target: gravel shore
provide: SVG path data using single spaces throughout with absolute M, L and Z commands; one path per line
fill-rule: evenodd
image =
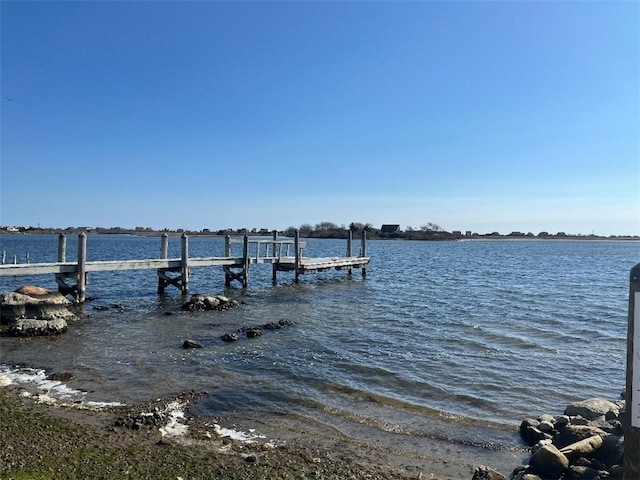
M 38 396 L 24 396 L 17 388 L 0 387 L 0 478 L 5 479 L 219 479 L 447 479 L 471 479 L 474 467 L 436 457 L 426 470 L 380 455 L 376 451 L 345 443 L 330 445 L 304 436 L 279 444 L 240 441 L 230 437 L 216 425 L 188 416 L 188 405 L 198 394 L 183 394 L 174 398 L 130 406 L 89 409 L 49 404 Z M 182 417 L 170 409 L 176 404 L 187 405 L 186 415 Z

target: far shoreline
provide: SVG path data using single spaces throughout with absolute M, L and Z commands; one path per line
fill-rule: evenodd
M 495 232 L 488 234 L 449 232 L 441 230 L 433 231 L 420 231 L 414 230 L 386 233 L 381 230 L 371 229 L 364 229 L 367 234 L 367 240 L 408 240 L 431 241 L 495 241 L 499 240 L 514 241 L 640 241 L 640 236 L 628 235 L 614 235 L 608 236 L 558 233 L 553 235 L 542 232 L 538 235 L 515 232 L 505 235 Z M 158 237 L 164 235 L 175 237 L 185 235 L 192 237 L 203 237 L 248 236 L 271 238 L 275 232 L 280 236 L 291 237 L 295 236 L 295 229 L 291 228 L 279 231 L 270 231 L 266 229 L 240 229 L 236 230 L 230 229 L 214 231 L 207 229 L 200 230 L 170 229 L 156 230 L 145 228 L 128 229 L 117 227 L 111 228 L 89 227 L 43 228 L 37 227 L 0 227 L 0 235 L 76 235 L 83 233 L 90 235 L 100 234 L 107 235 L 127 235 L 143 237 Z M 339 228 L 334 228 L 326 230 L 317 230 L 299 229 L 301 238 L 345 239 L 348 235 L 349 229 Z M 361 237 L 362 230 L 352 230 L 353 238 Z

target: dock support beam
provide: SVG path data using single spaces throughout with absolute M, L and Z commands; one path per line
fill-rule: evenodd
M 188 292 L 189 274 L 188 249 L 188 236 L 184 232 L 181 237 L 181 252 L 182 256 L 181 269 L 181 290 L 184 295 Z
M 295 231 L 294 243 L 295 265 L 294 269 L 295 275 L 295 284 L 299 283 L 300 270 L 301 260 L 300 243 L 299 238 L 299 231 L 297 228 Z
M 247 288 L 248 284 L 248 277 L 250 260 L 249 255 L 249 243 L 248 236 L 245 234 L 243 241 L 242 263 L 232 265 L 224 266 L 225 276 L 225 287 L 228 288 L 231 286 L 231 282 L 235 280 L 240 282 L 243 288 Z M 231 239 L 229 235 L 225 235 L 225 257 L 230 258 L 231 256 Z M 240 269 L 240 271 L 234 271 L 234 269 Z
M 348 257 L 352 257 L 352 232 L 350 228 L 347 233 L 347 245 L 346 256 Z M 350 266 L 348 269 L 348 275 L 351 276 L 352 274 L 352 269 Z
M 272 268 L 272 285 L 277 285 L 277 268 L 279 260 L 279 255 L 277 252 L 277 244 L 278 234 L 277 230 L 273 230 L 272 239 L 273 237 L 272 254 L 273 259 Z
M 164 291 L 167 285 L 172 284 L 172 279 L 167 276 L 164 269 L 157 269 L 158 282 L 157 293 L 160 294 L 164 293 Z M 161 241 L 160 256 L 161 259 L 168 259 L 168 233 L 163 233 L 161 237 Z M 179 286 L 174 283 L 174 285 Z
M 65 296 L 70 294 L 75 296 L 77 290 L 75 286 L 70 286 L 66 284 L 66 278 L 76 278 L 76 274 L 60 273 L 55 274 L 55 279 L 58 286 L 58 292 Z M 60 232 L 58 239 L 58 251 L 57 262 L 62 263 L 66 262 L 66 235 Z
M 625 433 L 624 442 L 624 479 L 635 479 L 640 478 L 640 263 L 630 270 L 629 304 L 628 317 L 626 386 L 625 393 L 626 413 L 624 420 L 623 429 Z
M 87 275 L 86 268 L 86 259 L 87 237 L 86 233 L 80 232 L 78 239 L 78 253 L 77 276 L 77 287 L 76 298 L 78 303 L 84 303 L 86 294 Z
M 64 263 L 66 260 L 66 237 L 65 235 L 61 233 L 58 238 L 58 252 L 57 261 L 60 263 Z
M 245 235 L 243 239 L 243 259 L 242 280 L 242 284 L 243 288 L 248 288 L 249 260 L 249 244 L 248 235 Z
M 367 256 L 366 247 L 366 242 L 367 234 L 365 230 L 362 231 L 362 236 L 361 243 L 362 241 L 361 248 L 361 257 L 365 257 Z M 366 278 L 366 268 L 363 264 L 361 271 L 362 269 L 362 278 Z

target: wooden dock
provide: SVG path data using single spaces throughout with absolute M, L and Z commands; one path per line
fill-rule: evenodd
M 188 252 L 188 237 L 185 233 L 181 237 L 181 258 L 168 258 L 168 234 L 162 234 L 160 258 L 139 260 L 87 261 L 87 234 L 81 233 L 78 237 L 78 261 L 66 262 L 66 236 L 60 234 L 58 246 L 58 262 L 46 263 L 4 264 L 0 265 L 0 276 L 19 276 L 49 274 L 54 274 L 60 292 L 65 295 L 71 295 L 80 303 L 85 301 L 88 272 L 152 269 L 156 270 L 158 281 L 158 293 L 163 293 L 167 286 L 172 285 L 178 288 L 184 293 L 188 293 L 189 273 L 191 267 L 222 266 L 224 271 L 225 286 L 230 287 L 233 281 L 239 282 L 243 288 L 247 288 L 250 268 L 251 264 L 272 264 L 272 282 L 275 286 L 277 279 L 277 272 L 294 272 L 294 282 L 299 283 L 300 275 L 316 273 L 333 269 L 347 270 L 350 275 L 353 269 L 361 269 L 363 278 L 366 278 L 366 268 L 370 260 L 366 255 L 366 231 L 362 234 L 360 255 L 352 256 L 352 234 L 348 232 L 346 256 L 326 257 L 304 257 L 302 253 L 306 243 L 300 241 L 298 230 L 294 239 L 279 239 L 275 230 L 271 240 L 252 240 L 246 235 L 240 240 L 234 240 L 226 235 L 224 256 L 220 257 L 190 258 Z M 242 255 L 232 255 L 232 244 L 242 244 Z

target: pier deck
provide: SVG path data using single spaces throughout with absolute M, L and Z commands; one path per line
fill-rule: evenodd
M 161 238 L 161 258 L 134 260 L 86 261 L 87 235 L 82 232 L 78 237 L 78 259 L 74 262 L 66 262 L 66 237 L 60 234 L 58 250 L 58 262 L 46 263 L 4 264 L 0 265 L 0 276 L 21 276 L 47 274 L 54 274 L 58 285 L 58 290 L 65 295 L 73 295 L 78 303 L 85 300 L 87 277 L 89 272 L 151 269 L 156 270 L 158 279 L 158 293 L 162 293 L 166 286 L 173 285 L 184 293 L 188 292 L 189 269 L 195 267 L 222 266 L 225 273 L 225 286 L 229 287 L 232 281 L 239 281 L 245 289 L 248 285 L 249 265 L 272 264 L 272 283 L 276 284 L 277 272 L 294 272 L 294 279 L 297 284 L 300 275 L 317 273 L 333 269 L 344 270 L 361 269 L 364 279 L 370 259 L 366 254 L 366 233 L 363 233 L 360 256 L 352 256 L 352 240 L 350 231 L 347 240 L 347 255 L 331 257 L 304 257 L 301 253 L 306 244 L 300 241 L 298 232 L 293 240 L 279 240 L 275 231 L 272 240 L 251 240 L 245 235 L 242 240 L 232 240 L 229 236 L 225 237 L 225 257 L 190 258 L 188 254 L 188 236 L 181 236 L 182 254 L 181 258 L 167 258 L 168 246 L 168 237 L 165 233 Z M 242 243 L 242 255 L 231 255 L 232 244 Z M 65 282 L 69 280 L 77 282 L 71 286 Z

